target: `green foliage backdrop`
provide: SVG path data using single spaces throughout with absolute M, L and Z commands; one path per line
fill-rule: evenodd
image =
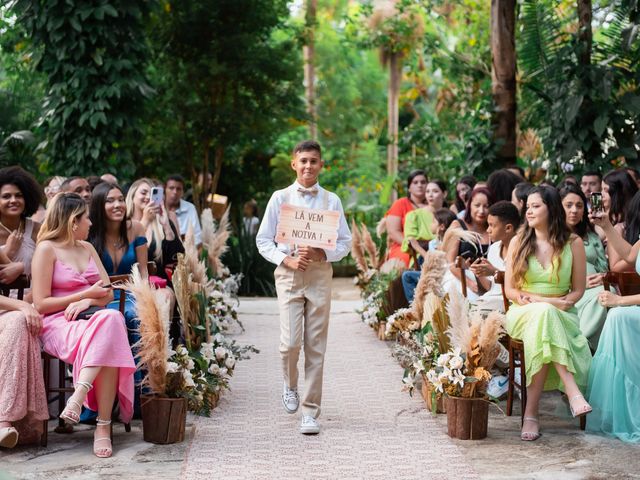
M 68 0 L 17 0 L 14 5 L 19 20 L 36 47 L 36 68 L 44 74 L 47 83 L 40 123 L 44 139 L 43 147 L 52 170 L 57 174 L 100 174 L 111 166 L 122 176 L 133 172 L 131 146 L 136 138 L 137 122 L 143 98 L 151 92 L 144 76 L 146 44 L 144 36 L 144 27 L 148 6 L 148 1 L 104 0 L 91 2 Z

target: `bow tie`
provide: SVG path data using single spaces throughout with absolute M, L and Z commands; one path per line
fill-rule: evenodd
M 316 196 L 318 193 L 318 189 L 317 187 L 307 188 L 299 187 L 297 190 L 298 193 L 303 196 L 309 194 L 307 195 Z

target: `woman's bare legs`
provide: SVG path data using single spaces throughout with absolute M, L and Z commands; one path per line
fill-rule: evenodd
M 112 452 L 111 435 L 111 416 L 116 394 L 118 378 L 118 368 L 114 367 L 102 367 L 98 376 L 95 378 L 94 385 L 96 389 L 96 398 L 98 405 L 98 424 L 94 436 L 94 453 L 100 457 L 110 457 Z
M 527 420 L 527 418 L 538 418 L 539 403 L 543 390 L 550 365 L 546 364 L 532 377 L 530 385 L 527 388 L 527 401 L 524 414 L 525 419 L 522 426 L 522 433 L 529 433 L 531 437 L 537 436 L 539 432 L 539 424 L 535 421 L 531 420 Z
M 78 423 L 82 405 L 89 391 L 92 387 L 95 379 L 99 373 L 102 367 L 98 366 L 94 367 L 86 367 L 81 370 L 75 383 L 75 388 L 74 392 L 68 400 L 65 408 L 61 414 L 61 418 L 71 424 Z
M 565 387 L 565 392 L 567 395 L 574 414 L 579 415 L 591 411 L 591 407 L 585 399 L 575 381 L 573 374 L 568 370 L 566 366 L 556 363 L 555 362 L 554 366 Z

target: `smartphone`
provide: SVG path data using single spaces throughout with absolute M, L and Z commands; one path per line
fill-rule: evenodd
M 76 320 L 86 320 L 90 319 L 93 314 L 105 308 L 106 307 L 93 306 L 81 312 L 80 312 L 76 318 Z
M 591 207 L 592 212 L 600 212 L 603 210 L 602 199 L 602 194 L 599 192 L 594 192 L 590 194 L 590 199 L 589 199 Z
M 163 187 L 151 187 L 150 201 L 156 204 L 157 205 L 162 205 L 164 200 L 164 194 Z

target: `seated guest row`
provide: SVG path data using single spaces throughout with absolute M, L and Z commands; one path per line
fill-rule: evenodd
M 640 271 L 637 243 L 640 232 L 640 196 L 635 178 L 627 170 L 616 170 L 603 176 L 589 172 L 582 188 L 569 179 L 556 188 L 548 185 L 535 187 L 522 181 L 514 185 L 507 174 L 499 181 L 487 182 L 502 188 L 499 198 L 511 198 L 511 204 L 502 200 L 493 204 L 494 192 L 479 182 L 468 190 L 463 219 L 449 220 L 449 226 L 442 227 L 447 218 L 442 210 L 433 211 L 428 199 L 413 209 L 405 214 L 403 245 L 409 259 L 411 250 L 423 256 L 429 248 L 445 249 L 450 267 L 444 280 L 445 290 L 460 289 L 461 275 L 465 275 L 469 301 L 484 312 L 504 308 L 501 288 L 493 282 L 493 275 L 498 270 L 505 271 L 505 291 L 512 305 L 507 314 L 507 331 L 511 337 L 522 340 L 525 348 L 528 400 L 522 432 L 522 440 L 536 440 L 539 436 L 538 404 L 541 392 L 546 389 L 561 389 L 567 394 L 571 411 L 577 417 L 594 411 L 588 429 L 610 434 L 627 441 L 640 442 L 640 424 L 631 413 L 640 410 L 640 373 L 636 371 L 631 342 L 640 340 L 640 334 L 632 318 L 639 313 L 627 305 L 640 305 L 640 296 L 622 297 L 604 290 L 603 277 L 607 271 Z M 407 298 L 410 302 L 421 272 L 407 269 L 402 276 Z M 591 190 L 600 189 L 593 177 L 601 182 L 602 209 L 590 210 Z M 616 393 L 605 389 L 607 375 L 615 381 Z M 422 184 L 432 185 L 422 171 L 413 178 L 413 182 L 422 175 Z M 464 271 L 455 266 L 458 256 L 465 259 Z M 450 238 L 437 248 L 438 239 Z M 420 191 L 414 186 L 410 196 Z M 456 232 L 473 232 L 472 236 Z M 591 367 L 592 351 L 596 355 Z

